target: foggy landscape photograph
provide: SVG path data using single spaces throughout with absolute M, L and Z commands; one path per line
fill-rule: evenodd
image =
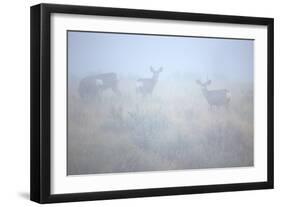
M 194 170 L 237 167 L 254 167 L 254 58 L 254 39 L 235 39 L 223 38 L 137 34 L 76 31 L 67 31 L 67 38 L 67 175 L 101 174 L 110 173 L 132 173 L 154 171 L 187 170 Z

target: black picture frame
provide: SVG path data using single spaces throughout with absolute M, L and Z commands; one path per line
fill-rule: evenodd
M 31 146 L 30 156 L 31 158 L 30 191 L 30 200 L 40 203 L 46 203 L 63 202 L 96 200 L 126 198 L 153 196 L 159 196 L 187 194 L 249 190 L 262 189 L 269 189 L 273 188 L 274 172 L 274 149 L 273 145 L 274 127 L 274 72 L 273 68 L 274 36 L 274 20 L 269 18 L 221 15 L 188 13 L 161 11 L 143 10 L 81 6 L 46 4 L 40 4 L 31 7 L 31 34 L 30 39 L 31 55 L 30 59 L 31 67 Z M 50 41 L 50 34 L 51 30 L 50 15 L 53 13 L 59 13 L 124 17 L 173 20 L 218 23 L 225 23 L 255 25 L 262 25 L 267 26 L 267 41 L 268 45 L 267 50 L 267 73 L 268 77 L 267 90 L 268 95 L 267 100 L 267 116 L 267 181 L 263 182 L 256 182 L 229 184 L 208 185 L 198 186 L 174 187 L 128 190 L 99 192 L 72 193 L 70 194 L 51 194 L 51 180 L 50 176 L 51 164 L 50 154 L 51 146 L 50 140 L 51 116 L 51 87 L 50 83 L 51 79 L 50 60 L 51 56 Z

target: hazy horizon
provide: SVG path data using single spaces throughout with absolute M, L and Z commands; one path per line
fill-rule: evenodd
M 162 66 L 165 70 L 161 77 L 162 79 L 167 80 L 180 77 L 186 79 L 204 79 L 208 76 L 210 78 L 224 79 L 228 81 L 236 81 L 253 82 L 253 40 L 212 38 L 192 37 L 164 36 L 150 35 L 142 35 L 115 33 L 91 32 L 80 32 L 68 31 L 68 59 L 69 63 L 68 68 L 69 74 L 69 78 L 80 78 L 97 73 L 114 72 L 121 77 L 126 77 L 135 78 L 141 76 L 150 76 L 149 67 L 152 66 L 156 68 Z

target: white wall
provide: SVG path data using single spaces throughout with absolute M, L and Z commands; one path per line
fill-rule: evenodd
M 281 86 L 281 74 L 278 68 L 280 68 L 281 60 L 276 58 L 281 56 L 281 45 L 280 41 L 281 33 L 281 20 L 280 5 L 278 5 L 278 0 L 251 1 L 241 0 L 233 0 L 229 1 L 223 0 L 189 0 L 172 0 L 166 1 L 140 0 L 136 1 L 132 0 L 98 0 L 40 1 L 33 0 L 28 1 L 17 0 L 19 1 L 2 1 L 0 15 L 1 19 L 0 46 L 0 92 L 1 96 L 0 107 L 0 124 L 1 128 L 0 155 L 1 168 L 0 173 L 0 193 L 1 197 L 0 202 L 0 206 L 35 206 L 36 204 L 28 200 L 29 194 L 29 7 L 40 2 L 53 3 L 62 3 L 101 6 L 122 7 L 144 9 L 169 10 L 190 12 L 211 13 L 252 16 L 275 17 L 275 23 L 275 134 L 275 189 L 254 191 L 204 194 L 147 198 L 129 199 L 106 201 L 75 203 L 56 204 L 53 206 L 88 206 L 92 205 L 103 206 L 146 206 L 150 205 L 169 206 L 214 206 L 265 206 L 271 202 L 273 204 L 281 201 L 280 176 L 281 165 L 280 160 L 281 151 L 279 138 L 281 134 L 279 123 L 281 122 L 280 106 L 281 102 L 280 92 Z

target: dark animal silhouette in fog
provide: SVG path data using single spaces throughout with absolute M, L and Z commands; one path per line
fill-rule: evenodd
M 114 73 L 104 73 L 96 75 L 88 76 L 84 78 L 80 81 L 79 88 L 79 94 L 81 98 L 85 101 L 89 101 L 93 100 L 99 96 L 103 91 L 108 90 L 112 90 L 115 94 L 119 95 L 120 93 L 119 89 L 118 88 L 118 82 L 117 75 Z
M 137 85 L 136 91 L 144 96 L 152 93 L 158 80 L 160 72 L 164 71 L 163 70 L 163 68 L 161 66 L 158 70 L 154 70 L 154 68 L 152 67 L 150 67 L 150 71 L 153 73 L 152 78 L 142 78 L 137 80 L 140 85 L 138 87 Z
M 203 83 L 199 80 L 195 81 L 201 86 L 203 95 L 207 101 L 210 107 L 215 106 L 219 107 L 221 106 L 228 107 L 229 104 L 231 99 L 231 95 L 229 91 L 225 89 L 215 90 L 208 90 L 207 86 L 211 84 L 211 80 L 208 80 L 204 83 Z

